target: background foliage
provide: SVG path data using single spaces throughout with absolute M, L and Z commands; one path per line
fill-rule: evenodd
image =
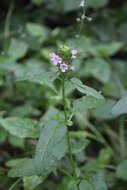
M 50 62 L 49 54 L 51 50 L 56 50 L 63 44 L 77 48 L 79 52 L 79 57 L 75 64 L 76 69 L 73 76 L 81 79 L 85 85 L 91 86 L 101 92 L 105 99 L 100 98 L 101 95 L 91 89 L 85 87 L 81 88 L 81 83 L 77 80 L 74 86 L 69 80 L 66 85 L 67 105 L 73 117 L 73 126 L 70 121 L 70 131 L 73 154 L 76 160 L 77 174 L 82 177 L 79 187 L 80 190 L 127 190 L 127 134 L 126 125 L 127 103 L 127 29 L 127 1 L 113 0 L 86 0 L 86 15 L 93 18 L 91 22 L 87 20 L 80 22 L 75 21 L 82 15 L 79 0 L 38 0 L 24 1 L 18 0 L 12 1 L 4 0 L 0 2 L 0 115 L 0 189 L 7 190 L 20 189 L 31 190 L 35 189 L 52 190 L 52 189 L 65 190 L 77 189 L 75 180 L 66 173 L 71 169 L 68 163 L 67 150 L 65 139 L 66 127 L 58 128 L 63 122 L 63 115 L 61 101 L 61 89 L 54 67 Z M 49 140 L 48 145 L 45 145 L 45 138 Z M 41 153 L 40 147 L 46 147 Z M 89 95 L 84 96 L 80 92 Z M 72 79 L 73 83 L 77 79 Z M 38 173 L 42 177 L 37 177 Z M 53 137 L 50 141 L 50 135 Z M 36 172 L 35 170 L 34 165 L 36 165 Z

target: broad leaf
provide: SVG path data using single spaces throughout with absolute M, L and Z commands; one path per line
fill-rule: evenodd
M 25 158 L 18 161 L 18 159 L 13 166 L 9 171 L 8 173 L 9 177 L 17 177 L 28 176 L 32 176 L 36 174 L 34 166 L 34 162 L 33 159 L 29 159 Z
M 127 180 L 127 160 L 122 160 L 118 167 L 117 168 L 116 174 L 117 176 L 118 177 L 124 180 Z
M 38 185 L 42 183 L 42 181 L 38 176 L 34 175 L 34 176 L 27 177 L 23 177 L 24 189 L 25 190 L 34 190 Z
M 80 80 L 76 78 L 72 78 L 71 81 L 75 86 L 76 89 L 82 93 L 88 95 L 88 96 L 92 96 L 98 99 L 103 99 L 103 96 L 98 92 L 94 89 L 85 85 L 83 85 L 83 84 Z
M 123 97 L 125 98 L 120 99 L 115 105 L 112 109 L 112 113 L 115 117 L 116 116 L 123 114 L 127 114 L 127 97 Z
M 25 118 L 11 117 L 7 117 L 9 118 L 0 118 L 0 125 L 5 129 L 11 134 L 18 137 L 23 138 L 29 137 L 34 138 L 38 137 L 39 135 L 39 128 L 37 124 L 38 124 L 37 121 L 31 119 Z
M 8 54 L 10 59 L 13 60 L 17 60 L 23 57 L 24 57 L 24 56 L 26 53 L 28 49 L 28 46 L 25 42 L 14 39 L 12 39 L 9 47 Z
M 37 70 L 30 72 L 29 71 L 25 72 L 24 70 L 24 72 L 21 76 L 17 78 L 17 81 L 28 81 L 33 82 L 38 84 L 47 86 L 55 90 L 55 88 L 53 84 L 53 82 L 56 78 L 56 76 L 57 78 L 56 73 L 52 72 L 42 71 L 35 71 Z
M 43 175 L 48 172 L 51 172 L 57 165 L 59 160 L 65 155 L 66 149 L 66 127 L 62 124 L 56 121 L 51 120 L 53 121 L 48 121 L 42 129 L 38 143 L 36 148 L 36 152 L 34 162 L 35 167 L 38 174 L 39 175 Z

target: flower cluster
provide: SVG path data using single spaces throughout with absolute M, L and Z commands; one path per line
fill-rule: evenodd
M 50 53 L 51 61 L 51 63 L 52 61 L 54 65 L 59 66 L 57 67 L 61 70 L 60 71 L 64 73 L 65 72 L 70 70 L 73 71 L 75 70 L 75 67 L 71 65 L 72 60 L 76 59 L 78 51 L 76 50 L 78 49 L 74 49 L 70 50 L 69 48 L 69 52 L 66 53 L 69 53 L 69 58 L 70 59 L 66 60 L 66 55 L 61 56 L 53 52 Z

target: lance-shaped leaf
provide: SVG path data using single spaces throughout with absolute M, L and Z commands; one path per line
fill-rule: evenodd
M 29 137 L 34 138 L 38 137 L 39 135 L 39 127 L 37 125 L 37 121 L 31 119 L 25 118 L 11 117 L 7 117 L 9 118 L 0 118 L 0 125 L 5 129 L 11 134 L 18 137 L 23 138 Z
M 98 92 L 94 89 L 83 84 L 80 80 L 76 78 L 72 78 L 71 81 L 74 85 L 77 90 L 84 94 L 89 95 L 87 96 L 92 96 L 98 99 L 103 99 L 104 97 L 99 93 L 101 92 Z
M 36 148 L 36 152 L 34 162 L 36 170 L 38 175 L 44 175 L 44 174 L 52 171 L 57 165 L 59 160 L 65 155 L 66 149 L 66 126 L 56 121 L 51 120 L 53 121 L 48 121 L 42 129 L 38 143 Z

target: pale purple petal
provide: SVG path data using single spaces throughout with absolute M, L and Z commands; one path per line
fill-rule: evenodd
M 77 55 L 77 51 L 78 53 L 77 49 L 72 49 L 71 53 L 72 51 L 72 55 Z
M 76 55 L 72 55 L 72 58 L 75 59 L 76 59 Z
M 66 72 L 67 68 L 68 70 L 68 65 L 64 63 L 62 64 L 60 64 L 61 73 L 62 72 Z
M 74 71 L 75 69 L 75 67 L 73 66 L 71 66 L 71 70 Z
M 53 52 L 51 52 L 50 55 L 51 57 L 55 57 L 57 55 Z

